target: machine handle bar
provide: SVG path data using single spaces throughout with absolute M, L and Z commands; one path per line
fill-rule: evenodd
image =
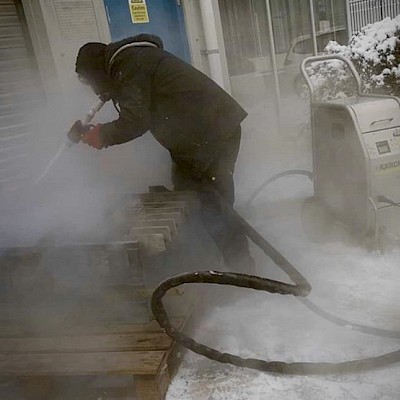
M 340 55 L 322 55 L 316 56 L 308 57 L 302 61 L 301 66 L 301 72 L 305 80 L 310 91 L 310 99 L 313 103 L 315 99 L 315 88 L 307 72 L 306 67 L 309 63 L 321 61 L 326 61 L 336 59 L 341 61 L 346 64 L 349 68 L 353 76 L 356 80 L 357 84 L 357 89 L 359 96 L 361 93 L 361 79 L 353 63 L 348 59 Z

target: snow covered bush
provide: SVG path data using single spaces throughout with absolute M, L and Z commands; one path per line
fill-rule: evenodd
M 361 77 L 364 92 L 378 92 L 400 96 L 400 15 L 393 19 L 389 18 L 366 26 L 359 32 L 353 35 L 348 45 L 341 45 L 336 42 L 332 41 L 326 46 L 324 53 L 341 55 L 351 60 Z M 340 60 L 332 60 L 334 61 L 314 63 L 310 65 L 308 72 L 317 90 L 317 98 L 324 99 L 337 98 L 354 94 L 356 90 L 355 80 L 350 78 L 350 73 Z

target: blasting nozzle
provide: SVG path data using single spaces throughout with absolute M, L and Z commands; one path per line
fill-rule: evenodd
M 103 106 L 105 103 L 104 99 L 100 97 L 96 103 L 92 106 L 85 116 L 82 121 L 78 120 L 74 123 L 70 129 L 67 134 L 68 139 L 67 142 L 69 147 L 80 142 L 83 136 L 90 128 L 89 124 L 96 114 Z
M 89 124 L 96 114 L 97 112 L 101 110 L 105 103 L 105 99 L 104 99 L 101 97 L 99 97 L 98 101 L 94 104 L 93 105 L 87 113 L 82 121 L 82 124 L 85 125 Z
M 68 133 L 68 137 L 65 141 L 60 147 L 55 155 L 50 161 L 43 172 L 35 182 L 37 185 L 47 175 L 49 171 L 55 163 L 60 157 L 63 152 L 74 144 L 79 142 L 82 136 L 82 132 L 79 132 L 79 129 L 77 129 L 73 132 L 71 131 L 79 125 L 82 127 L 89 124 L 95 115 L 104 105 L 107 100 L 104 96 L 100 96 L 94 105 L 90 109 L 82 121 L 77 121 L 73 126 Z

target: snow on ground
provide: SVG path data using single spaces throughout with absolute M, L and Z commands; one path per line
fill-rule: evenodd
M 327 243 L 315 243 L 306 238 L 301 222 L 302 201 L 313 194 L 312 183 L 306 177 L 288 177 L 272 184 L 254 200 L 252 207 L 247 207 L 245 203 L 252 191 L 266 178 L 279 171 L 296 167 L 310 169 L 310 137 L 299 136 L 297 141 L 289 132 L 277 137 L 276 131 L 268 120 L 273 121 L 271 108 L 261 105 L 253 109 L 244 128 L 243 143 L 236 176 L 238 187 L 238 209 L 269 241 L 280 249 L 310 281 L 313 287 L 310 299 L 335 315 L 361 324 L 400 331 L 399 250 L 393 250 L 383 255 L 378 252 L 369 252 L 363 248 L 340 227 L 335 227 L 334 239 Z M 383 354 L 400 349 L 400 340 L 380 338 L 338 327 L 316 316 L 294 298 L 232 288 L 237 294 L 237 301 L 225 306 L 215 305 L 204 319 L 195 339 L 222 350 L 246 357 L 255 357 L 269 360 L 338 362 Z M 192 400 L 261 400 L 265 399 L 306 400 L 398 400 L 400 396 L 400 363 L 388 366 L 380 370 L 344 375 L 316 376 L 277 376 L 216 363 L 189 352 L 168 391 L 167 400 L 179 399 Z M 286 276 L 280 271 L 257 249 L 253 249 L 261 276 L 288 281 Z M 306 123 L 305 111 L 291 103 L 293 111 L 288 119 L 294 122 L 296 110 L 299 117 L 297 127 Z

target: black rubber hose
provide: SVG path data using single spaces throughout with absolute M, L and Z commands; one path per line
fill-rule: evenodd
M 236 286 L 286 295 L 288 294 L 296 296 L 301 295 L 295 286 L 263 278 L 243 274 L 229 273 L 224 273 L 213 271 L 205 271 L 178 275 L 170 278 L 162 282 L 154 291 L 151 301 L 152 311 L 157 321 L 169 336 L 184 347 L 200 355 L 221 363 L 228 363 L 235 366 L 248 368 L 275 374 L 304 375 L 340 374 L 364 371 L 380 368 L 400 361 L 400 350 L 379 356 L 336 363 L 302 362 L 288 363 L 277 361 L 269 361 L 251 358 L 246 359 L 227 353 L 223 353 L 215 349 L 200 343 L 174 328 L 169 319 L 163 304 L 162 299 L 169 289 L 190 283 L 203 283 Z
M 311 292 L 311 286 L 304 276 L 276 249 L 270 244 L 228 204 L 224 200 L 221 195 L 210 188 L 220 202 L 222 210 L 241 225 L 245 234 L 273 260 L 290 278 L 295 284 L 290 284 L 259 277 L 243 274 L 208 271 L 183 274 L 167 279 L 156 288 L 151 299 L 151 308 L 156 320 L 169 336 L 186 348 L 215 361 L 277 374 L 306 375 L 314 375 L 357 372 L 380 368 L 400 361 L 400 350 L 379 356 L 336 363 L 323 363 L 305 362 L 289 363 L 256 359 L 246 359 L 227 353 L 222 353 L 212 348 L 197 342 L 183 333 L 175 329 L 171 323 L 162 302 L 163 298 L 169 289 L 190 283 L 203 283 L 236 286 L 285 295 L 292 295 L 296 297 L 305 297 Z M 352 323 L 334 316 L 328 313 L 308 300 L 302 298 L 298 299 L 312 311 L 323 318 L 340 326 L 350 327 L 351 329 L 377 336 L 396 338 L 400 337 L 398 332 L 374 328 Z M 291 171 L 279 174 L 281 177 L 289 175 Z M 267 181 L 272 182 L 279 178 L 275 176 Z
M 338 317 L 326 311 L 316 304 L 307 299 L 303 298 L 297 298 L 298 302 L 299 301 L 311 311 L 320 317 L 327 321 L 343 328 L 350 329 L 362 333 L 374 336 L 381 337 L 396 339 L 400 339 L 400 332 L 392 330 L 382 329 L 355 323 L 349 321 Z
M 258 195 L 270 184 L 284 177 L 294 175 L 302 175 L 306 176 L 311 180 L 313 180 L 313 173 L 309 171 L 300 169 L 293 169 L 291 170 L 283 171 L 283 172 L 276 174 L 269 178 L 261 184 L 258 188 L 254 190 L 252 194 L 249 198 L 246 204 L 247 206 L 251 205 L 251 204 Z
M 316 304 L 307 299 L 301 298 L 297 298 L 300 302 L 317 315 L 331 323 L 344 328 L 349 329 L 366 334 L 380 337 L 393 338 L 400 338 L 400 333 L 399 331 L 377 328 L 361 324 L 357 324 L 334 315 L 324 310 Z M 247 203 L 249 206 L 258 194 L 270 184 L 283 177 L 294 175 L 304 175 L 308 177 L 312 180 L 313 178 L 313 173 L 309 171 L 298 169 L 284 171 L 273 176 L 268 179 L 260 186 L 256 189 L 250 197 Z M 379 196 L 377 200 L 394 206 L 399 206 L 400 204 L 393 201 L 383 196 Z M 263 243 L 264 239 L 258 232 L 257 242 L 253 240 L 254 243 L 258 245 Z M 249 225 L 239 214 L 235 213 L 242 225 Z
M 243 218 L 228 204 L 227 204 L 219 193 L 215 193 L 222 205 L 222 210 L 229 215 L 230 218 L 234 218 L 241 226 L 244 234 L 268 256 L 280 269 L 284 271 L 295 284 L 298 291 L 296 295 L 307 296 L 310 292 L 312 288 L 308 281 L 286 258 Z

